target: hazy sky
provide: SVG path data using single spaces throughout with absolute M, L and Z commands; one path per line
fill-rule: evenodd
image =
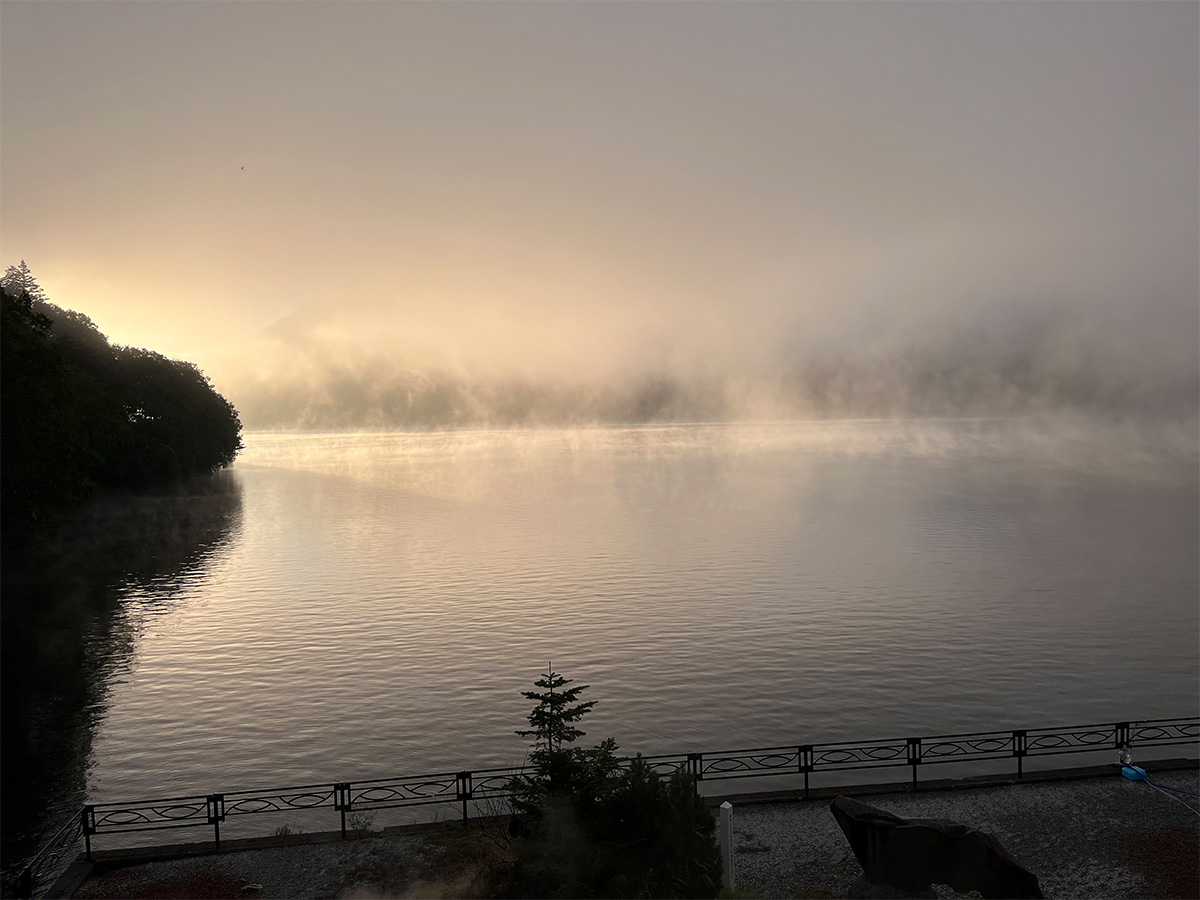
M 371 338 L 497 365 L 557 365 L 574 360 L 741 352 L 784 335 L 877 334 L 955 316 L 988 320 L 1047 303 L 1082 312 L 1114 309 L 1186 350 L 1197 343 L 1200 221 L 1200 5 L 1193 3 L 134 3 L 2 3 L 0 188 L 3 264 L 26 259 L 55 303 L 87 312 L 111 338 L 195 360 L 218 375 L 244 339 L 308 302 L 346 312 L 347 331 L 364 333 L 360 309 L 378 317 Z

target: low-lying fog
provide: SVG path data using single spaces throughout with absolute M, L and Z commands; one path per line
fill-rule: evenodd
M 87 313 L 114 340 L 197 362 L 237 405 L 250 428 L 351 428 L 1023 413 L 1066 410 L 1144 415 L 1195 414 L 1200 348 L 1200 55 L 1197 4 L 394 4 L 5 4 L 3 15 L 2 242 L 12 262 L 25 258 L 55 304 Z
M 874 321 L 830 321 L 811 331 L 775 317 L 776 328 L 757 334 L 730 315 L 728 330 L 705 333 L 683 318 L 674 329 L 612 316 L 580 317 L 572 322 L 518 315 L 489 322 L 455 319 L 444 322 L 379 306 L 343 306 L 313 302 L 268 328 L 245 348 L 251 366 L 229 365 L 220 381 L 239 408 L 246 427 L 331 429 L 549 426 L 606 423 L 695 422 L 857 417 L 1019 415 L 1071 412 L 1151 419 L 1194 417 L 1200 395 L 1194 349 L 1185 338 L 1197 325 L 1180 316 L 1175 334 L 1122 310 L 1087 310 L 1063 304 L 1056 308 L 979 309 L 936 319 L 925 311 L 923 327 L 879 313 Z

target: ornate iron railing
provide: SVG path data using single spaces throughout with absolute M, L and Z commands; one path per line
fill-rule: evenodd
M 16 894 L 21 897 L 32 897 L 38 873 L 46 871 L 57 871 L 62 869 L 64 857 L 69 854 L 73 854 L 83 833 L 81 815 L 75 815 L 69 819 L 49 838 L 44 842 L 39 850 L 24 866 L 17 875 L 15 882 Z
M 1023 776 L 1025 757 L 1196 744 L 1200 743 L 1200 716 L 1135 722 L 900 738 L 869 741 L 847 741 L 697 753 L 655 755 L 641 758 L 657 773 L 667 775 L 683 769 L 699 782 L 783 775 L 802 776 L 806 796 L 812 774 L 890 767 L 910 767 L 915 787 L 921 765 L 1015 759 L 1018 779 Z M 459 802 L 464 822 L 468 819 L 468 803 L 511 798 L 514 778 L 531 776 L 530 767 L 518 766 L 347 782 L 331 782 L 273 789 L 194 795 L 130 802 L 85 804 L 73 821 L 66 823 L 24 869 L 18 882 L 25 891 L 32 891 L 37 873 L 83 837 L 86 857 L 91 860 L 93 836 L 209 825 L 219 850 L 221 823 L 229 817 L 260 813 L 331 808 L 340 814 L 342 837 L 347 835 L 347 815 L 355 812 Z

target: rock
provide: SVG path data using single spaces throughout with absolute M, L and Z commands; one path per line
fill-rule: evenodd
M 831 804 L 831 811 L 846 837 L 868 881 L 873 885 L 886 885 L 906 891 L 930 891 L 932 883 L 945 884 L 959 892 L 977 891 L 986 898 L 1043 898 L 1036 876 L 1020 865 L 993 836 L 957 822 L 937 819 L 905 819 L 848 797 L 838 797 Z M 873 894 L 863 896 L 929 896 L 933 894 Z

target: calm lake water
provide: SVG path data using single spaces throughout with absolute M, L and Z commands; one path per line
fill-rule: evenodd
M 237 465 L 195 493 L 157 499 L 149 513 L 110 506 L 91 515 L 106 566 L 62 562 L 21 590 L 86 598 L 37 629 L 77 629 L 87 652 L 63 664 L 84 672 L 76 702 L 49 695 L 38 702 L 68 704 L 54 728 L 75 728 L 76 764 L 36 758 L 42 780 L 67 776 L 94 801 L 438 771 L 522 761 L 526 690 L 548 660 L 600 702 L 585 724 L 591 740 L 613 735 L 625 751 L 660 752 L 1191 715 L 1200 704 L 1196 427 L 1146 431 L 1114 425 L 974 420 L 433 433 L 249 434 Z M 131 520 L 138 526 L 116 551 L 107 543 Z

